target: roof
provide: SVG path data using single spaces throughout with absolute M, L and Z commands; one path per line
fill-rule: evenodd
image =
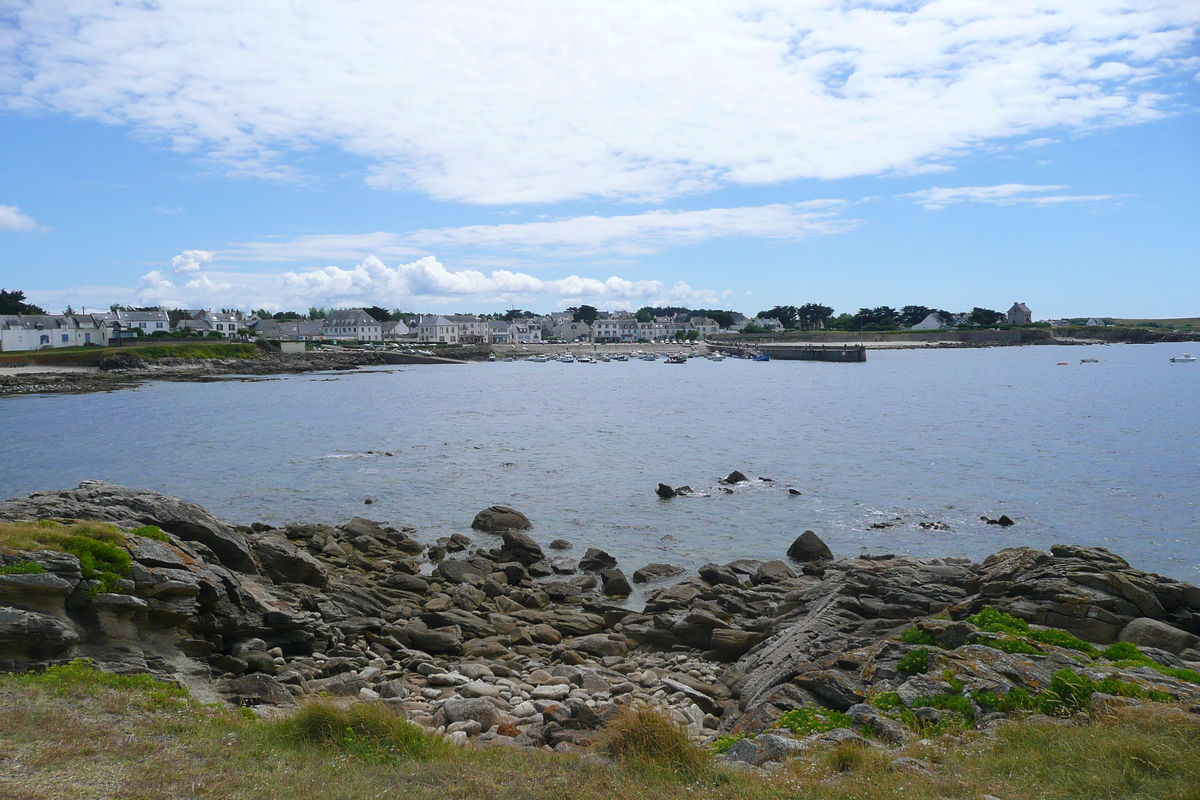
M 361 308 L 353 309 L 339 309 L 330 311 L 324 323 L 325 327 L 373 326 L 380 324 L 378 320 L 368 314 Z

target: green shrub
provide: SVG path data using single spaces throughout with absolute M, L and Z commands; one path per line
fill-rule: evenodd
M 718 754 L 726 754 L 738 741 L 749 737 L 744 733 L 740 733 L 718 737 L 711 743 L 711 747 L 714 752 Z
M 986 606 L 981 612 L 966 618 L 967 622 L 987 632 L 999 632 L 1017 635 L 1027 634 L 1030 629 L 1027 622 L 990 606 Z
M 933 696 L 922 696 L 915 699 L 911 705 L 912 708 L 930 707 L 955 712 L 969 721 L 973 721 L 976 716 L 974 705 L 970 699 L 959 694 L 947 693 Z
M 675 722 L 665 715 L 651 709 L 625 710 L 608 724 L 602 733 L 599 745 L 602 752 L 619 761 L 625 766 L 639 772 L 647 772 L 674 780 L 693 781 L 707 777 L 712 771 L 712 752 L 694 744 Z
M 1127 642 L 1117 642 L 1108 646 L 1102 653 L 1103 657 L 1111 661 L 1123 661 L 1140 662 L 1146 664 L 1152 663 L 1152 660 L 1147 656 L 1134 644 Z
M 919 645 L 927 645 L 931 646 L 935 644 L 934 638 L 918 627 L 914 626 L 909 628 L 897 637 L 898 641 L 906 644 Z
M 37 574 L 41 574 L 45 573 L 44 567 L 36 561 L 20 561 L 0 566 L 0 575 Z
M 1188 669 L 1166 667 L 1155 664 L 1153 666 L 1159 673 L 1179 680 L 1196 684 L 1200 684 L 1200 672 Z
M 169 536 L 157 526 L 153 525 L 149 525 L 141 527 L 128 531 L 129 534 L 142 537 L 164 542 L 169 542 Z
M 976 643 L 997 649 L 1010 654 L 1037 654 L 1041 652 L 1036 646 L 1032 645 L 1020 638 L 1013 637 L 999 638 L 989 638 L 981 639 Z
M 897 692 L 886 692 L 874 697 L 871 701 L 871 705 L 882 711 L 889 711 L 903 706 L 903 702 Z
M 898 661 L 897 669 L 901 674 L 908 675 L 923 674 L 928 671 L 929 663 L 929 651 L 925 648 L 919 648 L 909 652 Z
M 799 709 L 795 709 L 785 712 L 780 718 L 778 726 L 786 729 L 797 735 L 809 735 L 815 733 L 822 733 L 841 728 L 848 728 L 853 726 L 853 721 L 843 713 L 813 706 L 807 706 Z
M 1034 630 L 1030 631 L 1028 638 L 1041 643 L 1079 651 L 1093 657 L 1099 656 L 1099 650 L 1094 646 L 1064 631 L 1053 629 Z
M 419 725 L 409 722 L 383 703 L 356 703 L 342 710 L 328 701 L 316 701 L 307 704 L 289 717 L 265 723 L 267 735 L 274 734 L 292 745 L 317 747 L 339 751 L 353 758 L 368 762 L 383 762 L 412 759 L 424 760 L 447 750 L 449 746 L 443 740 L 427 735 Z

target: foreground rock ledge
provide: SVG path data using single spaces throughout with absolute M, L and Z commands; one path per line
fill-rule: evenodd
M 1147 697 L 1200 701 L 1200 688 L 1184 670 L 1200 668 L 1200 588 L 1141 571 L 1104 549 L 1059 544 L 1049 552 L 1009 547 L 979 563 L 953 558 L 874 557 L 837 560 L 816 534 L 804 533 L 801 575 L 783 560 L 707 564 L 690 576 L 672 565 L 646 565 L 632 573 L 635 581 L 656 581 L 639 610 L 615 604 L 604 594 L 630 591 L 615 557 L 591 547 L 578 563 L 562 555 L 549 560 L 534 538 L 505 526 L 501 540 L 475 544 L 463 534 L 422 544 L 414 532 L 358 517 L 342 525 L 238 526 L 224 524 L 199 506 L 151 492 L 87 480 L 77 488 L 0 502 L 0 521 L 94 519 L 129 529 L 156 524 L 169 541 L 127 535 L 131 575 L 100 593 L 74 556 L 50 551 L 0 551 L 0 566 L 33 561 L 42 573 L 0 575 L 0 669 L 32 670 L 83 656 L 112 671 L 148 673 L 187 685 L 200 697 L 260 708 L 283 706 L 319 694 L 386 702 L 415 720 L 461 741 L 579 750 L 593 743 L 597 730 L 621 705 L 660 705 L 701 742 L 727 734 L 767 732 L 790 710 L 838 711 L 876 742 L 904 742 L 913 731 L 864 701 L 889 693 L 931 726 L 953 712 L 919 704 L 927 697 L 1004 695 L 1017 688 L 1036 696 L 1064 669 L 1093 681 L 1115 678 L 1130 697 L 1092 696 L 1096 703 L 1145 702 Z M 1100 646 L 1119 640 L 1139 645 L 1143 662 L 1114 661 L 1034 640 L 1000 650 L 996 635 L 964 620 L 990 606 L 1037 626 L 1049 626 Z M 775 730 L 729 753 L 753 765 L 793 752 L 801 744 Z M 971 721 L 986 731 L 997 716 L 979 706 Z M 860 735 L 846 727 L 815 738 L 835 741 Z M 919 655 L 925 671 L 905 669 Z

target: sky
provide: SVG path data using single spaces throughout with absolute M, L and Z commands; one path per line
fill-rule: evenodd
M 1017 0 L 580 2 L 516 0 L 507 3 L 267 0 L 251 3 L 0 0 L 0 284 L 54 311 L 124 304 L 280 310 L 371 305 L 421 312 L 545 311 L 585 303 L 614 310 L 666 304 L 756 312 L 776 305 L 820 302 L 838 310 L 916 304 L 956 311 L 1026 302 L 1038 319 L 1068 316 L 1200 317 L 1200 4 L 1194 0 Z

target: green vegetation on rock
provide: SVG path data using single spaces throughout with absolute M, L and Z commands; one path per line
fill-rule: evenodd
M 906 644 L 921 645 L 934 645 L 935 641 L 929 634 L 917 627 L 914 626 L 909 628 L 897 637 L 898 641 Z
M 922 647 L 911 651 L 904 655 L 899 661 L 897 665 L 897 669 L 901 674 L 909 676 L 919 674 L 925 674 L 928 670 L 930 653 L 926 648 Z
M 70 554 L 78 557 L 83 578 L 97 582 L 93 588 L 94 592 L 110 592 L 115 581 L 130 577 L 132 560 L 125 546 L 125 534 L 115 526 L 104 523 L 74 521 L 61 523 L 50 520 L 41 520 L 36 522 L 18 523 L 0 523 L 0 548 L 15 550 L 37 550 L 46 549 Z
M 324 699 L 307 704 L 293 714 L 268 724 L 267 735 L 278 735 L 281 739 L 294 745 L 339 752 L 351 758 L 374 763 L 396 760 L 429 759 L 445 751 L 449 746 L 445 741 L 430 735 L 418 725 L 410 722 L 383 703 L 357 703 L 343 709 Z
M 45 571 L 41 564 L 33 561 L 20 561 L 0 566 L 0 575 L 39 574 L 43 574 Z
M 843 713 L 828 709 L 812 706 L 807 706 L 802 708 L 790 710 L 782 714 L 777 725 L 786 729 L 797 735 L 805 736 L 815 733 L 821 733 L 840 728 L 848 728 L 853 726 L 853 721 Z
M 691 782 L 710 778 L 713 773 L 712 752 L 693 743 L 675 722 L 656 710 L 644 708 L 636 710 L 625 710 L 612 720 L 602 734 L 600 749 L 635 774 L 658 780 Z

